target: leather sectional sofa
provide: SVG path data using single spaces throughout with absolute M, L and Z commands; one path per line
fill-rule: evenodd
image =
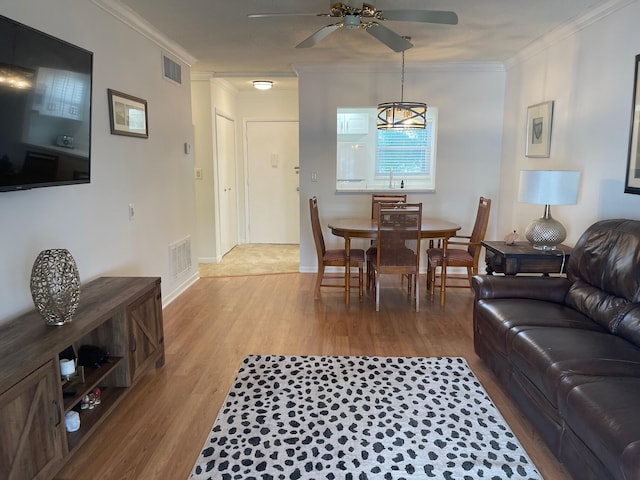
M 576 480 L 640 479 L 640 220 L 604 220 L 589 227 L 576 244 L 567 264 L 567 277 L 501 276 L 480 275 L 473 278 L 475 298 L 473 318 L 475 351 L 495 374 L 515 402 L 537 429 L 552 451 Z

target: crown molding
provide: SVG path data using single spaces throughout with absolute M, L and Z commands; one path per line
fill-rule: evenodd
M 219 78 L 215 76 L 212 72 L 192 72 L 190 80 L 191 82 L 198 81 L 207 82 L 212 85 L 216 85 L 221 88 L 233 94 L 237 94 L 238 90 L 229 82 L 223 78 Z
M 234 95 L 237 95 L 239 92 L 232 84 L 225 80 L 221 78 L 217 78 L 213 77 L 211 79 L 211 83 L 212 85 L 216 85 Z
M 544 51 L 553 45 L 563 40 L 572 36 L 591 25 L 627 6 L 639 0 L 610 0 L 578 17 L 554 29 L 531 43 L 514 56 L 505 61 L 505 69 L 508 70 L 519 64 Z
M 213 77 L 213 75 L 209 72 L 196 72 L 192 71 L 190 75 L 190 80 L 193 81 L 210 81 Z
M 190 67 L 197 62 L 196 58 L 190 54 L 181 46 L 163 34 L 134 11 L 122 3 L 118 0 L 91 0 L 91 2 L 157 45 L 165 51 L 171 54 Z

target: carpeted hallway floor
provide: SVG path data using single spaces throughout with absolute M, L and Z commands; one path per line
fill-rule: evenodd
M 299 244 L 239 244 L 225 255 L 219 264 L 199 264 L 200 277 L 240 276 L 285 273 L 295 273 L 299 271 Z

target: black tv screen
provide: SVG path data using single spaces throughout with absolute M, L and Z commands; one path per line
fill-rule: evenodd
M 0 15 L 0 191 L 20 190 L 39 187 L 85 183 L 90 182 L 91 106 L 93 53 L 4 17 Z

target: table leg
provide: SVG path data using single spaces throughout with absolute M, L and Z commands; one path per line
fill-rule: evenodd
M 349 306 L 350 300 L 350 241 L 350 236 L 345 236 L 345 250 L 346 256 L 345 279 L 345 304 Z

